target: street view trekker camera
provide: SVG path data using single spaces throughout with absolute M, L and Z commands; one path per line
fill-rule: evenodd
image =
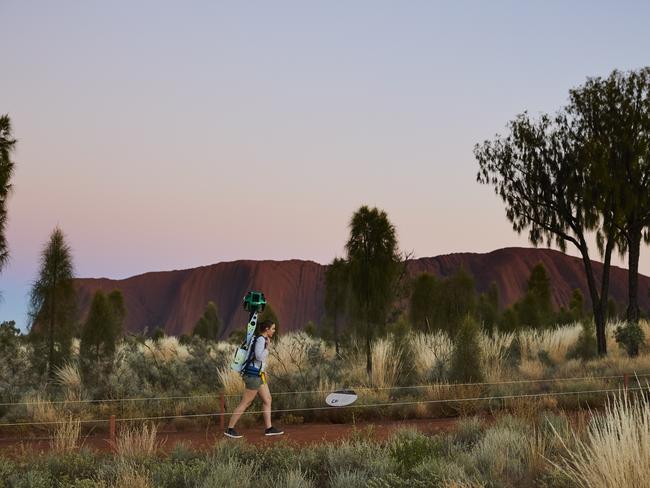
M 263 293 L 261 292 L 249 291 L 243 300 L 243 306 L 245 310 L 251 312 L 251 313 L 263 311 L 266 305 L 266 301 Z
M 258 312 L 263 311 L 267 303 L 262 292 L 249 291 L 243 299 L 243 308 L 249 312 L 249 319 L 246 332 L 246 337 L 241 345 L 236 352 L 230 368 L 241 373 L 249 357 L 249 348 L 253 339 L 257 324 Z

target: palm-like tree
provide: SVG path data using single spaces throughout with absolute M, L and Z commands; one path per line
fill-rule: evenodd
M 65 241 L 64 233 L 56 227 L 41 254 L 41 263 L 38 277 L 32 286 L 30 300 L 30 313 L 32 321 L 31 334 L 40 343 L 44 342 L 46 346 L 47 367 L 48 377 L 51 377 L 55 367 L 60 365 L 69 355 L 76 310 L 76 295 L 73 283 L 74 275 L 72 257 L 70 247 Z
M 10 181 L 13 173 L 14 164 L 11 159 L 11 154 L 15 148 L 16 140 L 12 138 L 12 132 L 11 121 L 7 114 L 0 116 L 0 270 L 4 267 L 9 257 L 7 241 L 5 235 L 5 231 L 7 219 L 7 200 L 11 190 L 11 185 Z
M 350 236 L 346 245 L 349 274 L 353 303 L 366 344 L 367 371 L 370 375 L 372 368 L 372 343 L 375 336 L 375 328 L 383 325 L 395 297 L 395 284 L 399 274 L 400 255 L 397 246 L 396 230 L 383 210 L 363 206 L 353 216 L 350 223 Z

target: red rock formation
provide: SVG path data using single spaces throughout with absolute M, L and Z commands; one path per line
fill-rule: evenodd
M 239 261 L 222 263 L 186 270 L 148 273 L 122 280 L 98 279 L 77 279 L 82 315 L 86 314 L 94 291 L 119 289 L 123 292 L 127 311 L 126 330 L 134 332 L 162 327 L 168 334 L 190 334 L 210 299 L 216 303 L 225 326 L 222 336 L 226 337 L 231 330 L 243 326 L 248 317 L 241 307 L 241 300 L 248 290 L 262 290 L 278 315 L 282 330 L 302 329 L 309 320 L 320 322 L 324 311 L 324 274 L 326 267 L 311 261 L 290 260 L 286 261 Z M 501 307 L 509 306 L 524 295 L 531 269 L 540 262 L 544 264 L 551 282 L 554 305 L 567 307 L 573 290 L 577 288 L 582 291 L 586 303 L 590 304 L 582 260 L 557 251 L 545 249 L 507 248 L 484 254 L 460 253 L 411 260 L 408 264 L 409 275 L 413 276 L 426 271 L 441 277 L 449 276 L 462 265 L 474 277 L 478 292 L 484 291 L 495 281 L 499 289 Z M 610 296 L 618 302 L 620 311 L 627 300 L 627 271 L 613 266 L 611 272 Z M 639 296 L 641 307 L 646 310 L 650 309 L 650 278 L 640 275 Z M 602 272 L 602 264 L 594 263 L 597 280 Z

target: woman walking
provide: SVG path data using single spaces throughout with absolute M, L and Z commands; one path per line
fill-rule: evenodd
M 266 429 L 264 434 L 269 437 L 285 433 L 272 426 L 271 419 L 271 404 L 272 400 L 269 388 L 266 380 L 265 365 L 269 352 L 270 340 L 275 332 L 276 326 L 270 319 L 258 324 L 249 351 L 249 355 L 242 371 L 245 388 L 242 398 L 238 406 L 234 410 L 224 435 L 231 438 L 241 438 L 242 436 L 235 431 L 234 427 L 243 413 L 259 393 L 263 403 L 263 415 Z

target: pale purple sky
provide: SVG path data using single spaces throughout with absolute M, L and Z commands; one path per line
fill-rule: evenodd
M 14 193 L 10 200 L 8 236 L 12 258 L 0 277 L 0 320 L 13 319 L 25 327 L 29 285 L 36 275 L 40 251 L 56 224 L 62 227 L 72 247 L 78 276 L 122 278 L 149 271 L 187 268 L 235 259 L 309 259 L 324 263 L 342 254 L 351 214 L 363 203 L 385 209 L 398 231 L 401 247 L 420 257 L 461 251 L 484 252 L 512 245 L 528 246 L 527 239 L 512 232 L 500 200 L 490 188 L 477 184 L 473 145 L 504 130 L 506 122 L 522 110 L 553 112 L 565 103 L 569 89 L 589 77 L 648 65 L 650 5 L 646 2 L 551 1 L 363 2 L 124 2 L 84 1 L 40 2 L 0 0 L 0 113 L 11 114 L 17 143 Z M 641 272 L 650 274 L 649 249 L 641 250 Z

